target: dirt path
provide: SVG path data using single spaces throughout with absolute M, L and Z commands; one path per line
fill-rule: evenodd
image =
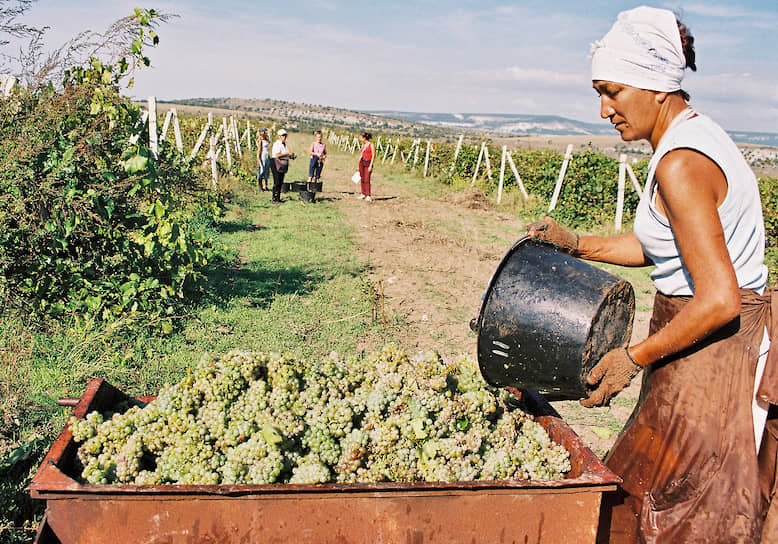
M 328 179 L 345 180 L 326 183 L 328 191 L 323 197 L 337 200 L 359 236 L 360 253 L 370 264 L 370 275 L 377 291 L 383 292 L 386 316 L 397 316 L 409 326 L 404 346 L 409 352 L 431 349 L 437 350 L 444 358 L 463 353 L 476 357 L 476 336 L 469 328 L 469 321 L 478 315 L 482 296 L 495 269 L 508 247 L 524 230 L 524 222 L 516 217 L 492 210 L 480 192 L 470 191 L 439 198 L 417 198 L 405 184 L 392 182 L 391 176 L 377 173 L 374 185 L 374 201 L 370 203 L 358 199 L 358 187 L 349 181 L 350 173 L 333 168 Z M 554 406 L 579 435 L 600 456 L 610 448 L 632 409 L 637 397 L 639 387 L 637 378 L 632 386 L 620 394 L 608 408 L 584 409 L 576 402 L 554 402 Z M 640 312 L 635 325 L 635 337 L 645 336 L 648 315 Z

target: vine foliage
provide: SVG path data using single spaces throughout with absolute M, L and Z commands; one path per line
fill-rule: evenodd
M 212 240 L 193 224 L 206 216 L 215 220 L 219 208 L 200 177 L 170 146 L 163 146 L 157 159 L 152 157 L 146 137 L 131 139 L 140 129 L 140 110 L 119 93 L 119 83 L 136 67 L 150 64 L 142 49 L 149 37 L 153 45 L 159 40 L 151 28 L 156 13 L 152 10 L 135 10 L 139 31 L 129 56 L 108 65 L 93 57 L 88 64 L 67 71 L 61 91 L 51 85 L 33 90 L 21 88 L 7 100 L 0 101 L 0 206 L 0 297 L 9 304 L 31 308 L 34 313 L 56 316 L 67 314 L 86 316 L 108 321 L 143 313 L 170 328 L 167 319 L 182 303 L 188 290 L 196 287 L 206 264 L 219 252 Z

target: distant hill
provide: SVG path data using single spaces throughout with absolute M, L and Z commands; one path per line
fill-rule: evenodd
M 394 111 L 370 111 L 365 113 L 418 123 L 428 124 L 456 131 L 485 132 L 502 136 L 568 135 L 613 135 L 614 131 L 611 127 L 605 124 L 591 124 L 551 115 L 501 114 L 464 113 L 425 113 Z
M 502 136 L 585 135 L 615 135 L 613 128 L 607 123 L 595 124 L 582 122 L 552 115 L 503 114 L 463 113 L 430 113 L 383 110 L 365 112 L 375 115 L 425 124 L 457 131 L 484 132 Z M 735 131 L 729 131 L 730 136 L 737 142 L 765 146 L 778 146 L 778 133 L 766 133 Z
M 176 104 L 243 111 L 265 118 L 286 123 L 288 128 L 309 131 L 324 125 L 355 131 L 365 130 L 379 132 L 400 134 L 407 137 L 447 137 L 464 132 L 507 137 L 516 136 L 579 136 L 593 135 L 615 136 L 615 131 L 606 123 L 587 123 L 552 115 L 461 113 L 430 113 L 387 110 L 371 111 L 356 111 L 333 107 L 268 99 L 224 98 L 190 98 L 164 102 Z M 762 133 L 735 131 L 729 133 L 736 142 L 764 146 L 778 146 L 778 133 Z
M 447 136 L 449 131 L 443 128 L 402 119 L 396 119 L 364 112 L 360 112 L 333 107 L 268 99 L 224 98 L 190 98 L 158 102 L 162 103 L 191 106 L 206 109 L 212 108 L 239 111 L 268 120 L 281 122 L 288 129 L 305 132 L 321 128 L 322 126 L 335 127 L 354 132 L 365 131 L 403 135 L 407 137 L 423 137 L 434 138 Z

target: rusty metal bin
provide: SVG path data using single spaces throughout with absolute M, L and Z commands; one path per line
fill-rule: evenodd
M 567 544 L 595 542 L 603 493 L 615 490 L 620 479 L 605 467 L 538 393 L 523 393 L 531 412 L 552 438 L 570 452 L 572 469 L 565 480 L 549 481 L 518 480 L 429 483 L 225 485 L 160 485 L 156 486 L 80 484 L 73 476 L 76 446 L 66 425 L 43 461 L 29 487 L 32 498 L 47 500 L 46 516 L 38 538 L 39 544 L 142 543 L 359 543 L 486 543 L 505 542 Z M 90 411 L 109 409 L 128 397 L 101 379 L 91 381 L 74 410 L 74 416 L 83 417 Z

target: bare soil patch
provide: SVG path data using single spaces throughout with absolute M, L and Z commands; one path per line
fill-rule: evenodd
M 476 335 L 469 328 L 469 321 L 478 315 L 482 296 L 495 269 L 512 242 L 524 232 L 525 222 L 519 218 L 491 209 L 487 196 L 475 189 L 438 198 L 420 198 L 404 185 L 385 180 L 378 171 L 373 186 L 373 203 L 358 199 L 358 188 L 349 181 L 350 172 L 331 168 L 323 197 L 337 199 L 357 233 L 360 254 L 369 262 L 371 280 L 383 296 L 385 315 L 402 321 L 407 331 L 403 347 L 411 353 L 422 350 L 436 350 L 445 358 L 466 354 L 476 358 Z M 639 377 L 629 388 L 618 395 L 610 407 L 585 409 L 575 401 L 553 402 L 553 406 L 592 450 L 601 457 L 609 450 L 630 414 L 638 397 Z M 648 312 L 639 312 L 635 322 L 633 339 L 645 337 L 648 323 Z

